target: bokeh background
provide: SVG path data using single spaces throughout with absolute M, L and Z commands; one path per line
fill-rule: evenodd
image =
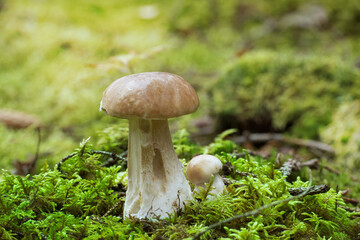
M 213 136 L 227 129 L 237 129 L 236 136 L 254 133 L 278 133 L 298 139 L 311 139 L 329 144 L 335 151 L 334 163 L 349 171 L 359 169 L 360 159 L 360 0 L 316 0 L 312 1 L 294 0 L 242 0 L 153 1 L 135 0 L 131 1 L 115 0 L 98 1 L 92 0 L 0 0 L 0 117 L 5 124 L 0 124 L 0 168 L 13 169 L 20 163 L 31 162 L 35 155 L 38 142 L 37 124 L 40 123 L 41 139 L 38 167 L 47 162 L 52 165 L 73 151 L 80 141 L 91 136 L 93 143 L 104 129 L 126 127 L 127 121 L 112 118 L 98 111 L 103 90 L 113 81 L 128 74 L 149 71 L 163 71 L 175 73 L 183 77 L 192 84 L 199 94 L 201 105 L 197 113 L 172 121 L 172 131 L 185 128 L 201 143 L 210 142 Z M 37 122 L 30 127 L 18 129 L 11 121 Z M 247 145 L 250 149 L 264 146 Z

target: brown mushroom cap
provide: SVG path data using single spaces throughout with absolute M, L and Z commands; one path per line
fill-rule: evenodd
M 195 112 L 199 105 L 199 100 L 195 91 L 189 83 L 179 76 L 174 74 L 163 72 L 145 72 L 126 76 L 119 79 L 112 83 L 104 92 L 100 107 L 102 111 L 105 111 L 108 115 L 121 118 L 126 118 L 137 117 L 147 119 L 164 119 L 171 118 Z
M 39 127 L 40 125 L 40 120 L 36 117 L 23 112 L 11 110 L 0 109 L 0 123 L 1 123 L 5 124 L 7 128 L 15 129 L 19 129 L 26 128 L 30 126 L 34 126 Z
M 210 155 L 203 154 L 205 155 L 200 155 L 193 158 L 191 160 L 188 165 L 186 169 L 186 174 L 189 181 L 196 185 L 201 184 L 203 184 L 209 182 L 212 174 L 218 174 L 219 172 L 222 168 L 222 163 L 217 157 Z

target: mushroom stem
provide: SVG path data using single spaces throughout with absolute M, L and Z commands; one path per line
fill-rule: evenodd
M 163 120 L 149 120 L 137 118 L 131 118 L 129 121 L 129 137 L 128 168 L 128 187 L 124 215 L 125 217 L 134 216 L 132 217 L 142 218 L 150 215 L 163 217 L 177 209 L 181 209 L 185 200 L 191 199 L 191 191 L 189 186 L 183 173 L 183 166 L 178 159 L 173 147 L 167 119 Z
M 211 186 L 214 189 L 211 189 L 210 193 L 215 194 L 219 194 L 223 192 L 225 188 L 225 185 L 222 178 L 219 174 L 216 174 L 215 173 L 213 182 Z M 202 184 L 197 184 L 196 183 L 194 191 L 199 191 L 200 186 L 202 188 L 207 189 L 205 183 L 200 183 Z

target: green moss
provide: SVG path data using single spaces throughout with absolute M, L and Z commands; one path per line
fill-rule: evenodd
M 360 119 L 359 121 L 360 113 L 360 102 L 358 101 L 343 103 L 333 114 L 331 124 L 324 128 L 321 134 L 322 139 L 333 146 L 336 152 L 336 157 L 339 164 L 345 168 L 350 169 L 359 169 L 360 165 L 359 157 L 360 149 Z
M 38 175 L 23 177 L 15 176 L 3 170 L 0 186 L 0 235 L 2 239 L 156 239 L 161 237 L 167 239 L 189 239 L 207 226 L 238 214 L 250 211 L 275 201 L 289 197 L 288 188 L 293 187 L 307 186 L 307 182 L 299 178 L 293 183 L 286 182 L 280 171 L 274 168 L 274 159 L 264 159 L 247 155 L 243 158 L 236 158 L 232 151 L 241 151 L 234 145 L 229 153 L 229 143 L 220 136 L 210 147 L 193 146 L 184 131 L 180 131 L 174 141 L 175 147 L 186 162 L 192 157 L 183 152 L 189 150 L 193 153 L 200 153 L 212 149 L 223 150 L 217 155 L 223 163 L 230 162 L 238 171 L 254 173 L 257 177 L 249 176 L 245 177 L 233 175 L 227 177 L 231 182 L 226 193 L 206 199 L 201 192 L 195 195 L 195 200 L 188 202 L 183 213 L 173 213 L 166 219 L 154 221 L 130 219 L 122 219 L 124 199 L 124 189 L 126 170 L 121 164 L 109 167 L 101 167 L 102 162 L 109 160 L 93 153 L 94 147 L 88 140 L 82 142 L 72 157 L 63 162 L 53 170 L 45 165 Z M 303 239 L 304 235 L 309 239 L 328 238 L 335 235 L 347 239 L 355 239 L 358 233 L 358 218 L 352 219 L 351 214 L 340 207 L 345 204 L 339 194 L 332 189 L 329 192 L 301 198 L 263 210 L 259 215 L 229 222 L 222 227 L 211 230 L 203 235 L 202 239 L 271 239 Z M 119 153 L 124 150 L 113 146 L 112 138 L 108 135 L 112 130 L 106 129 L 100 138 L 108 141 L 99 140 L 103 149 L 118 149 Z M 336 203 L 339 207 L 335 210 Z M 118 206 L 110 211 L 113 206 Z
M 0 145 L 1 159 L 0 164 L 0 168 L 9 169 L 9 166 L 15 166 L 14 162 L 18 161 L 23 163 L 31 160 L 35 155 L 38 142 L 38 133 L 32 128 L 21 130 L 16 130 L 8 129 L 4 126 L 0 124 L 0 135 L 3 136 Z M 45 161 L 52 165 L 58 161 L 59 156 L 66 155 L 67 151 L 74 148 L 77 144 L 74 140 L 58 129 L 49 130 L 41 129 L 40 159 L 35 166 L 38 171 Z
M 245 129 L 256 130 L 256 128 L 267 127 L 267 131 L 276 130 L 281 131 L 288 130 L 297 136 L 311 138 L 318 137 L 320 129 L 330 123 L 332 112 L 344 101 L 360 97 L 360 88 L 358 80 L 360 76 L 360 72 L 351 66 L 344 63 L 339 58 L 326 58 L 315 56 L 295 56 L 284 53 L 279 53 L 268 51 L 257 51 L 244 56 L 229 67 L 219 79 L 211 91 L 214 108 L 214 114 L 224 118 L 235 118 L 238 124 Z
M 108 128 L 107 128 L 102 131 L 99 131 L 96 137 L 97 141 L 96 146 L 102 150 L 110 152 L 123 152 L 127 150 L 128 144 L 128 129 L 126 128 L 121 128 L 113 126 Z

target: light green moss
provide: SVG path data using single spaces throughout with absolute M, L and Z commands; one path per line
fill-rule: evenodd
M 322 139 L 333 146 L 336 152 L 336 157 L 339 164 L 348 169 L 360 169 L 360 102 L 358 101 L 343 103 L 333 114 L 331 124 L 324 129 L 321 133 Z
M 109 160 L 93 153 L 94 147 L 87 139 L 77 148 L 74 156 L 66 160 L 53 171 L 46 165 L 38 175 L 23 177 L 15 176 L 4 170 L 0 186 L 0 235 L 2 239 L 40 239 L 44 237 L 54 239 L 156 239 L 160 237 L 167 239 L 189 239 L 209 225 L 242 213 L 253 210 L 275 201 L 289 197 L 288 188 L 293 187 L 307 186 L 307 182 L 299 178 L 293 183 L 286 182 L 280 171 L 274 168 L 274 160 L 248 156 L 244 158 L 236 158 L 232 152 L 223 152 L 217 155 L 223 163 L 229 161 L 238 171 L 254 173 L 256 177 L 227 176 L 232 183 L 227 188 L 227 193 L 208 198 L 201 193 L 195 194 L 195 200 L 188 202 L 183 213 L 170 213 L 169 218 L 156 221 L 130 219 L 122 220 L 124 198 L 122 185 L 127 183 L 122 181 L 126 169 L 121 164 L 109 167 L 101 167 L 102 162 Z M 224 229 L 218 227 L 206 233 L 200 239 L 242 239 L 247 236 L 251 239 L 303 239 L 304 235 L 312 239 L 323 239 L 336 235 L 348 239 L 356 238 L 359 233 L 357 229 L 358 218 L 352 219 L 351 214 L 341 208 L 344 203 L 339 194 L 332 189 L 326 193 L 305 197 L 275 206 L 264 210 L 258 215 L 232 221 L 223 225 Z M 179 133 L 178 140 L 182 147 L 175 144 L 176 149 L 184 150 L 189 141 L 184 133 Z M 219 137 L 214 144 L 216 149 L 226 149 L 229 143 Z M 205 150 L 198 147 L 192 148 L 191 143 L 188 148 L 201 152 Z M 108 140 L 109 129 L 103 135 Z M 101 146 L 105 149 L 112 146 L 112 140 L 108 146 Z M 184 155 L 186 161 L 190 161 L 190 156 Z M 108 212 L 115 204 L 119 204 L 112 211 Z M 335 204 L 339 205 L 335 211 Z
M 276 130 L 288 130 L 297 136 L 311 138 L 317 137 L 320 129 L 330 123 L 332 113 L 344 101 L 360 97 L 360 86 L 358 80 L 360 76 L 360 72 L 351 66 L 344 63 L 339 58 L 333 58 L 313 56 L 294 56 L 290 54 L 267 51 L 257 51 L 244 56 L 229 67 L 219 79 L 211 91 L 215 115 L 219 115 L 221 119 L 234 118 L 233 125 L 237 124 L 252 132 L 252 127 L 256 131 L 256 124 L 263 128 L 267 127 L 267 131 Z
M 25 162 L 31 160 L 35 156 L 38 142 L 38 133 L 34 128 L 30 128 L 23 130 L 16 130 L 8 129 L 4 126 L 0 124 L 0 134 L 3 138 L 0 142 L 0 152 L 1 154 L 0 169 L 9 169 L 9 166 L 14 166 L 14 161 Z M 66 155 L 68 150 L 74 148 L 77 144 L 74 140 L 58 129 L 49 132 L 46 130 L 41 130 L 40 155 L 39 160 L 36 165 L 36 169 L 39 170 L 42 165 L 47 161 L 51 165 L 61 157 Z

